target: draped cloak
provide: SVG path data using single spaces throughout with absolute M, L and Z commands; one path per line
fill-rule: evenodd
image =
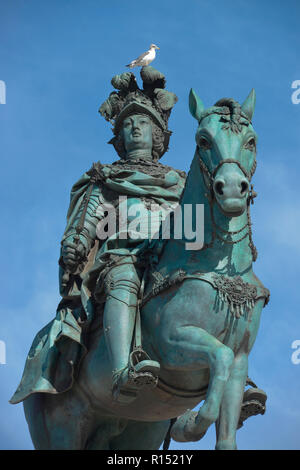
M 137 259 L 153 251 L 155 242 L 148 239 L 136 241 L 120 240 L 117 233 L 107 239 L 99 248 L 97 242 L 85 269 L 80 275 L 71 275 L 70 281 L 67 288 L 61 284 L 65 271 L 61 256 L 59 271 L 60 292 L 62 296 L 62 300 L 58 306 L 55 318 L 37 333 L 27 357 L 23 374 L 20 384 L 10 401 L 13 404 L 21 402 L 33 393 L 46 393 L 57 394 L 71 389 L 79 369 L 79 364 L 87 352 L 85 339 L 90 325 L 96 316 L 92 295 L 96 283 L 107 264 L 115 256 L 131 256 Z M 157 168 L 165 170 L 154 174 L 139 171 L 140 165 L 113 165 L 101 166 L 100 202 L 106 202 L 101 189 L 105 187 L 116 193 L 116 196 L 124 196 L 151 200 L 156 203 L 170 205 L 179 202 L 185 183 L 185 173 L 156 163 Z M 90 183 L 91 175 L 87 171 L 72 188 L 66 227 L 63 240 L 68 236 L 79 210 Z

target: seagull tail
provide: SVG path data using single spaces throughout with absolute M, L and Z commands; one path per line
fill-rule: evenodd
M 132 63 L 126 65 L 126 67 L 133 68 L 134 68 L 136 64 L 135 65 L 135 61 L 130 62 Z

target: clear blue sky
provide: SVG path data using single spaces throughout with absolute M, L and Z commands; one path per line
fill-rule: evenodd
M 260 330 L 250 358 L 250 377 L 269 394 L 266 415 L 250 419 L 238 433 L 238 448 L 243 449 L 300 449 L 300 409 L 299 405 L 300 365 L 291 364 L 292 342 L 300 337 L 299 293 L 300 215 L 299 175 L 300 163 L 300 105 L 291 104 L 292 82 L 300 79 L 299 45 L 300 41 L 299 19 L 300 5 L 298 0 L 226 0 L 151 0 L 138 0 L 108 2 L 95 0 L 0 0 L 0 79 L 5 81 L 7 89 L 6 105 L 0 104 L 1 206 L 1 273 L 0 340 L 6 342 L 7 364 L 0 364 L 0 449 L 31 449 L 32 445 L 21 405 L 9 406 L 8 401 L 19 382 L 28 350 L 37 331 L 53 318 L 59 298 L 57 280 L 57 266 L 60 239 L 64 229 L 71 185 L 96 161 L 110 163 L 116 159 L 113 148 L 106 143 L 111 137 L 110 125 L 96 112 L 111 90 L 112 75 L 126 71 L 124 65 L 141 53 L 153 42 L 161 47 L 153 65 L 167 75 L 167 88 L 180 97 L 169 122 L 173 133 L 169 150 L 162 162 L 187 171 L 194 153 L 196 124 L 188 112 L 188 94 L 191 87 L 195 88 L 207 107 L 225 95 L 243 101 L 253 86 L 257 91 L 257 104 L 253 122 L 259 137 L 257 170 L 254 181 L 258 197 L 252 210 L 254 240 L 260 253 L 254 271 L 271 291 L 271 302 L 263 312 Z M 215 440 L 213 427 L 201 442 L 183 445 L 172 442 L 171 448 L 188 449 L 214 448 Z

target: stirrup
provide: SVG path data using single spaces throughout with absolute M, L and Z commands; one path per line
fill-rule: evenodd
M 256 388 L 250 388 L 244 392 L 243 401 L 239 420 L 237 429 L 239 429 L 243 426 L 243 422 L 250 417 L 260 414 L 264 414 L 266 409 L 265 402 L 266 404 L 267 397 L 266 393 L 262 389 Z
M 129 365 L 123 369 L 114 373 L 113 376 L 113 388 L 112 392 L 114 400 L 120 403 L 129 404 L 135 400 L 139 391 L 146 386 L 153 388 L 157 385 L 158 379 L 158 373 L 160 369 L 160 366 L 158 362 L 147 359 L 133 365 L 132 361 L 132 357 L 130 357 Z
M 130 353 L 129 360 L 129 373 L 133 382 L 138 388 L 142 388 L 144 386 L 149 386 L 154 388 L 158 382 L 158 376 L 160 369 L 160 365 L 157 361 L 151 360 L 147 353 L 140 348 L 137 348 Z
M 114 401 L 115 401 L 121 404 L 130 404 L 136 399 L 137 395 L 137 391 L 136 387 L 132 387 L 130 384 L 129 375 L 129 368 L 125 366 L 125 368 L 114 373 L 113 374 L 112 382 L 113 380 L 112 394 Z
M 158 362 L 150 360 L 145 360 L 140 362 L 136 365 L 129 368 L 129 375 L 131 383 L 139 389 L 140 389 L 146 386 L 153 388 L 157 385 L 158 381 L 158 375 L 160 368 L 160 366 Z

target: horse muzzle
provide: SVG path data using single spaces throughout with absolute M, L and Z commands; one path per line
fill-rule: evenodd
M 233 171 L 228 171 L 228 167 L 224 172 L 221 168 L 214 180 L 213 187 L 214 196 L 222 213 L 227 216 L 232 217 L 236 217 L 242 215 L 247 206 L 247 200 L 249 192 L 249 182 L 242 172 Z

